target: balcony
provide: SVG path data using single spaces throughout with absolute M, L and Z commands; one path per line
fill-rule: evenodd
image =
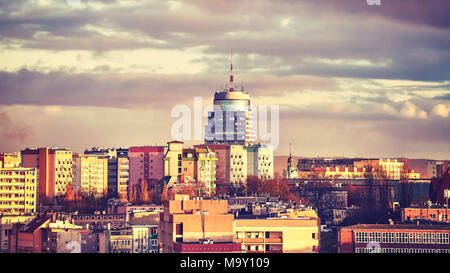
M 266 238 L 265 241 L 267 243 L 282 243 L 282 238 Z
M 244 238 L 244 242 L 247 243 L 264 243 L 264 238 Z

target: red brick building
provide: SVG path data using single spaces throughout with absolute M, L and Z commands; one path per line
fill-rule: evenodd
M 399 225 L 374 224 L 370 225 L 355 225 L 341 228 L 338 232 L 338 253 L 368 253 L 372 252 L 381 253 L 449 253 L 450 247 L 449 241 L 450 233 L 450 225 Z
M 427 220 L 432 221 L 449 223 L 449 209 L 445 207 L 410 207 L 401 209 L 402 221 L 407 222 L 405 221 L 423 220 Z

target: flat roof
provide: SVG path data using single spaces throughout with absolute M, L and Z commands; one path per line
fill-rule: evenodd
M 426 225 L 420 224 L 422 225 L 412 224 L 396 224 L 392 225 L 386 224 L 362 224 L 349 226 L 345 227 L 341 227 L 341 229 L 361 229 L 359 230 L 367 229 L 371 229 L 384 230 L 388 229 L 392 230 L 399 229 L 409 230 L 407 229 L 416 230 L 450 230 L 450 225 L 445 223 L 443 224 L 432 224 Z

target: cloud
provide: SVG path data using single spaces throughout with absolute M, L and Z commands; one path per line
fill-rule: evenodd
M 400 115 L 407 118 L 419 118 L 423 119 L 427 117 L 427 113 L 424 111 L 420 109 L 414 104 L 410 102 L 406 101 L 408 102 L 405 102 L 403 107 L 400 111 Z
M 32 2 L 20 5 L 9 2 L 5 5 L 16 12 L 0 14 L 0 36 L 5 47 L 52 50 L 85 50 L 99 52 L 115 50 L 133 50 L 146 48 L 186 50 L 195 47 L 204 47 L 200 61 L 209 66 L 208 71 L 219 71 L 231 50 L 243 69 L 259 71 L 274 75 L 311 75 L 333 77 L 401 79 L 432 81 L 441 81 L 450 79 L 450 39 L 446 9 L 447 2 L 439 1 L 444 8 L 421 1 L 385 1 L 381 7 L 370 7 L 362 0 L 340 1 L 227 1 L 225 5 L 219 1 L 108 1 L 102 2 L 84 1 L 80 8 L 69 8 L 63 3 L 54 0 L 51 5 L 42 6 Z
M 450 106 L 445 105 L 441 104 L 439 104 L 433 107 L 431 112 L 430 115 L 435 116 L 446 118 L 449 116 Z
M 2 142 L 18 142 L 21 144 L 25 143 L 30 140 L 32 136 L 32 132 L 29 126 L 26 125 L 22 122 L 16 122 L 12 121 L 6 113 L 2 112 L 0 114 L 0 135 L 2 139 Z

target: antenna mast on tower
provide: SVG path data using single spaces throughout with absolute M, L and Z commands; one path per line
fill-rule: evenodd
M 230 92 L 233 92 L 234 90 L 234 81 L 233 70 L 232 57 L 232 53 L 231 51 L 230 58 L 230 89 L 229 87 Z

